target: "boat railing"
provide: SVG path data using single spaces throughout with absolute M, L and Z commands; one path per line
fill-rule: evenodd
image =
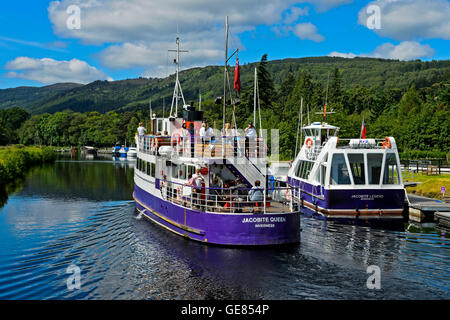
M 203 137 L 197 136 L 182 136 L 175 134 L 172 136 L 153 136 L 147 135 L 138 137 L 139 151 L 149 154 L 160 155 L 168 153 L 172 156 L 176 157 L 199 158 L 255 158 L 267 158 L 268 149 L 263 138 L 249 138 L 234 136 Z
M 341 149 L 385 149 L 386 147 L 385 145 L 386 139 L 343 139 L 339 138 L 336 148 Z M 372 141 L 372 143 L 360 143 L 352 145 L 351 142 L 355 140 L 366 141 Z
M 288 213 L 296 211 L 297 206 L 295 200 L 292 196 L 296 192 L 294 187 L 289 186 L 283 187 L 270 187 L 266 189 L 262 187 L 244 188 L 231 187 L 227 188 L 205 187 L 198 187 L 166 180 L 159 180 L 159 189 L 164 200 L 180 205 L 187 208 L 206 212 L 225 213 L 253 213 L 257 214 L 272 213 Z

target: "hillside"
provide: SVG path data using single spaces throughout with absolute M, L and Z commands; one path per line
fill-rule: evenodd
M 96 81 L 86 85 L 72 84 L 59 84 L 43 87 L 24 87 L 0 90 L 0 109 L 15 107 L 23 108 L 33 114 L 52 113 L 68 109 L 79 112 L 98 111 L 102 113 L 110 111 L 123 111 L 147 108 L 149 99 L 152 99 L 154 108 L 162 108 L 164 98 L 166 107 L 170 107 L 171 99 L 173 92 L 174 75 L 164 79 L 150 79 L 144 78 L 123 80 L 110 82 L 106 81 Z M 389 88 L 407 89 L 412 83 L 417 88 L 425 87 L 444 80 L 450 78 L 450 60 L 424 62 L 420 61 L 403 61 L 368 58 L 359 58 L 349 59 L 334 57 L 313 57 L 309 58 L 288 59 L 269 61 L 267 68 L 273 77 L 275 88 L 279 88 L 283 80 L 291 71 L 297 78 L 302 70 L 312 75 L 313 80 L 326 85 L 328 73 L 338 67 L 342 76 L 342 86 L 344 90 L 354 88 L 359 86 L 381 91 Z M 194 68 L 180 72 L 180 79 L 186 101 L 197 100 L 200 93 L 204 99 L 213 98 L 221 94 L 223 87 L 223 67 L 215 66 L 208 66 L 201 68 Z M 244 89 L 253 76 L 253 70 L 257 63 L 253 63 L 241 66 L 241 79 Z M 234 66 L 230 65 L 230 76 L 232 79 Z

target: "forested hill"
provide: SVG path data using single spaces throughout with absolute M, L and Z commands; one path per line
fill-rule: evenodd
M 138 109 L 147 108 L 150 97 L 156 109 L 162 107 L 164 99 L 166 106 L 170 106 L 173 91 L 174 75 L 161 79 L 150 79 L 144 78 L 115 81 L 96 81 L 86 85 L 69 83 L 40 87 L 23 87 L 0 90 L 0 109 L 15 107 L 23 108 L 32 114 L 53 113 L 68 109 L 78 112 L 97 111 L 101 113 L 112 111 L 129 111 Z M 297 79 L 302 71 L 310 74 L 313 81 L 326 86 L 328 74 L 338 67 L 341 74 L 341 85 L 344 90 L 359 87 L 368 88 L 375 92 L 380 92 L 390 89 L 400 89 L 404 91 L 413 84 L 417 89 L 423 88 L 450 78 L 450 60 L 432 61 L 403 61 L 368 58 L 357 58 L 349 59 L 334 57 L 313 57 L 309 58 L 288 59 L 268 61 L 267 68 L 272 77 L 275 89 L 278 89 L 291 72 Z M 223 67 L 217 66 L 209 66 L 201 68 L 194 68 L 181 72 L 180 79 L 186 101 L 198 100 L 200 93 L 205 100 L 214 98 L 223 92 Z M 249 86 L 254 73 L 253 70 L 259 63 L 253 63 L 241 66 L 241 79 L 244 89 Z M 233 65 L 231 62 L 230 75 L 233 79 Z

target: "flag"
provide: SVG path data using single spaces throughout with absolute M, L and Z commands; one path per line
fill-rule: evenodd
M 326 114 L 327 106 L 325 103 L 324 110 L 323 117 L 325 120 Z
M 234 85 L 234 89 L 240 93 L 241 86 L 240 77 L 239 67 L 239 63 L 238 56 L 236 60 L 235 74 Z
M 362 139 L 366 139 L 366 126 L 365 128 L 364 118 L 363 118 L 361 131 Z

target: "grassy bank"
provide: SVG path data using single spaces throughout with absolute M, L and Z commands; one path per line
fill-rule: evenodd
M 409 187 L 406 189 L 408 193 L 412 193 L 423 196 L 438 199 L 442 199 L 441 187 L 446 187 L 446 194 L 450 194 L 450 175 L 435 175 L 431 176 L 419 174 L 415 178 L 415 182 L 421 182 L 415 187 Z
M 57 156 L 51 147 L 27 147 L 20 145 L 14 145 L 12 146 L 0 147 L 0 187 L 4 186 L 18 178 L 22 177 L 26 172 L 30 166 L 54 161 Z

